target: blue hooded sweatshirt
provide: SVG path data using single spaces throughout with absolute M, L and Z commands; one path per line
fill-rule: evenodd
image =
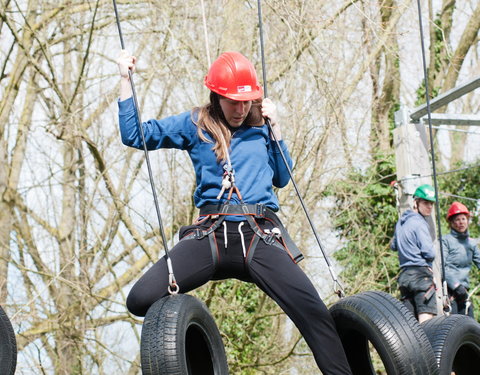
M 435 251 L 429 230 L 428 223 L 422 215 L 411 210 L 407 210 L 401 217 L 396 224 L 394 237 L 391 243 L 392 250 L 398 251 L 399 260 L 401 268 L 411 266 L 426 266 L 431 267 L 435 256 Z
M 289 174 L 276 143 L 270 139 L 267 126 L 254 127 L 243 125 L 233 133 L 229 152 L 232 166 L 235 172 L 235 183 L 242 196 L 244 203 L 249 204 L 262 203 L 276 212 L 279 208 L 279 204 L 272 185 L 280 188 L 286 186 L 290 179 Z M 192 122 L 192 116 L 196 116 L 196 112 L 184 112 L 184 113 L 159 120 L 152 119 L 142 123 L 148 151 L 163 148 L 174 148 L 187 151 L 194 167 L 196 179 L 196 188 L 194 194 L 194 202 L 197 207 L 225 202 L 228 194 L 227 190 L 221 199 L 217 201 L 217 196 L 221 189 L 224 162 L 218 162 L 212 148 L 214 144 L 211 136 L 204 132 L 205 136 L 213 143 L 203 142 L 198 135 L 198 127 Z M 133 98 L 118 102 L 119 110 L 119 125 L 123 144 L 134 148 L 143 149 L 142 139 L 136 119 L 136 111 Z M 278 141 L 291 169 L 293 165 L 284 141 Z M 230 204 L 239 204 L 241 200 L 233 193 Z

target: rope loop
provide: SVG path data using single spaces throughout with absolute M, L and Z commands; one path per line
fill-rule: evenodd
M 178 285 L 179 284 L 176 284 L 175 280 L 169 282 L 168 291 L 170 295 L 174 295 L 178 294 L 180 289 Z M 170 275 L 169 278 L 170 280 Z
M 174 275 L 173 270 L 171 259 L 169 256 L 166 261 L 167 261 L 167 265 L 169 276 L 169 283 L 168 290 L 171 295 L 176 295 L 179 291 L 179 287 L 177 283 Z
M 341 299 L 345 297 L 345 293 L 343 287 L 335 277 L 334 281 L 333 290 L 334 288 L 334 293 Z

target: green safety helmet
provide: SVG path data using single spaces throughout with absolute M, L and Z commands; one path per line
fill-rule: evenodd
M 423 199 L 427 201 L 435 202 L 436 200 L 435 191 L 433 187 L 431 185 L 427 184 L 423 184 L 416 189 L 413 195 L 414 198 L 418 198 Z

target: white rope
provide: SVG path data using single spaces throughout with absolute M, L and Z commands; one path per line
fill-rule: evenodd
M 227 160 L 227 164 L 231 170 L 232 169 L 233 169 L 229 153 L 228 148 L 226 151 Z
M 208 34 L 206 18 L 204 1 L 202 0 L 200 0 L 201 4 L 202 11 L 203 25 L 204 30 L 205 46 L 207 55 L 207 59 L 208 67 L 212 66 L 211 65 L 211 62 L 209 46 Z

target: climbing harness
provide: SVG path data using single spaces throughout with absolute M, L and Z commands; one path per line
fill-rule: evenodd
M 278 149 L 284 162 L 293 185 L 302 207 L 313 233 L 319 247 L 326 262 L 329 271 L 334 283 L 333 288 L 335 293 L 342 299 L 345 295 L 343 287 L 338 280 L 327 255 L 323 248 L 318 234 L 304 202 L 292 173 L 290 166 L 289 166 L 284 153 L 279 144 L 279 141 L 276 137 L 268 117 L 265 121 L 269 129 L 271 135 L 278 146 Z M 267 97 L 267 87 L 266 68 L 264 48 L 262 15 L 261 4 L 261 0 L 257 0 L 260 44 L 262 65 L 263 85 L 264 96 Z
M 152 192 L 161 236 L 165 251 L 165 255 L 169 276 L 169 284 L 168 289 L 169 293 L 173 295 L 179 293 L 179 286 L 176 281 L 173 270 L 171 259 L 169 255 L 168 245 L 161 217 L 158 200 L 154 183 L 153 176 L 148 151 L 146 144 L 144 132 L 142 125 L 135 87 L 131 70 L 128 70 L 129 80 L 131 86 L 133 99 L 136 110 L 136 118 L 140 131 L 148 172 Z M 117 7 L 116 0 L 113 0 L 113 4 L 114 8 L 117 26 L 122 50 L 126 49 L 121 28 L 119 15 Z
M 451 307 L 449 299 L 446 279 L 445 274 L 445 263 L 443 251 L 440 216 L 439 199 L 436 167 L 435 158 L 435 147 L 432 127 L 428 77 L 426 61 L 423 29 L 422 20 L 422 16 L 420 0 L 417 0 L 419 21 L 420 38 L 421 42 L 422 60 L 424 77 L 426 104 L 429 133 L 431 157 L 433 174 L 434 187 L 436 199 L 435 202 L 435 208 L 439 243 L 441 260 L 441 271 L 443 308 L 446 313 L 451 312 Z
M 238 229 L 242 242 L 242 250 L 247 265 L 252 258 L 259 240 L 263 240 L 268 245 L 274 245 L 287 252 L 295 263 L 303 259 L 303 255 L 293 242 L 281 222 L 271 209 L 262 204 L 249 205 L 244 203 L 242 195 L 235 182 L 235 171 L 231 162 L 229 150 L 225 147 L 226 160 L 223 166 L 223 171 L 221 188 L 216 198 L 220 201 L 225 196 L 225 201 L 216 205 L 208 205 L 200 208 L 200 217 L 196 224 L 205 223 L 209 218 L 213 223 L 209 228 L 204 230 L 196 228 L 183 236 L 180 240 L 201 239 L 208 237 L 213 259 L 214 267 L 219 263 L 219 256 L 215 236 L 215 232 L 222 224 L 224 229 L 225 249 L 228 244 L 227 229 L 224 220 L 228 215 L 243 216 L 255 235 L 247 251 L 244 241 L 243 233 L 241 229 L 244 224 L 243 220 L 239 225 Z M 255 87 L 256 79 L 255 72 L 250 69 L 250 63 L 242 56 L 236 56 L 226 52 L 223 56 L 221 61 L 217 60 L 205 79 L 206 86 L 213 91 L 219 89 L 216 75 L 211 73 L 218 65 L 229 64 L 229 60 L 237 58 L 240 63 L 247 67 L 248 77 L 252 82 L 252 87 Z M 266 219 L 276 226 L 271 229 L 262 230 L 255 219 Z M 261 91 L 261 87 L 256 87 L 249 95 L 258 95 Z M 236 204 L 230 204 L 234 192 L 240 203 Z M 237 88 L 232 86 L 228 94 L 234 95 Z
M 256 247 L 260 239 L 268 245 L 273 245 L 287 252 L 291 259 L 296 263 L 303 259 L 303 255 L 293 241 L 285 228 L 275 213 L 263 204 L 229 204 L 228 200 L 226 204 L 207 205 L 200 208 L 200 222 L 204 222 L 210 218 L 213 224 L 207 229 L 196 228 L 185 234 L 180 240 L 184 240 L 195 239 L 200 240 L 208 236 L 213 258 L 214 266 L 218 264 L 219 259 L 215 237 L 215 231 L 222 225 L 227 216 L 244 216 L 247 223 L 255 235 L 250 246 L 248 252 L 242 239 L 242 245 L 245 258 L 247 264 L 251 261 Z M 275 228 L 262 230 L 256 220 L 265 219 L 273 224 Z M 225 233 L 225 246 L 227 246 L 227 237 Z M 238 227 L 242 238 L 241 226 Z

